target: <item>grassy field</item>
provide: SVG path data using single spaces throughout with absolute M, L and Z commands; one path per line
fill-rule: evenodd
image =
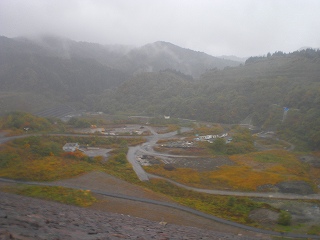
M 20 184 L 14 187 L 1 188 L 2 192 L 3 191 L 26 196 L 40 198 L 46 200 L 51 200 L 67 204 L 79 206 L 83 207 L 87 207 L 91 205 L 98 200 L 94 197 L 89 190 L 77 190 L 63 187 L 45 186 L 32 186 Z
M 153 179 L 145 185 L 154 191 L 159 192 L 171 197 L 175 201 L 181 204 L 198 210 L 203 212 L 217 216 L 223 218 L 241 223 L 247 224 L 253 226 L 258 226 L 258 224 L 248 218 L 248 214 L 253 210 L 259 208 L 263 208 L 270 209 L 275 211 L 279 211 L 278 209 L 274 208 L 269 205 L 262 202 L 252 201 L 250 198 L 242 197 L 218 196 L 196 192 L 184 189 L 170 183 L 166 181 L 157 179 Z
M 103 171 L 128 181 L 137 183 L 139 180 L 132 169 L 131 165 L 127 162 L 126 158 L 127 146 L 141 143 L 141 138 L 119 139 L 111 138 L 85 137 L 79 138 L 58 136 L 60 137 L 54 137 L 45 136 L 41 137 L 28 137 L 11 141 L 1 145 L 0 152 L 0 177 L 28 181 L 52 181 L 71 178 L 93 171 Z M 76 190 L 59 187 L 29 186 L 21 185 L 17 187 L 2 189 L 2 190 L 33 197 L 37 197 L 80 206 L 89 206 L 96 200 L 89 191 Z M 103 157 L 99 157 L 90 158 L 79 151 L 68 153 L 62 152 L 62 147 L 65 142 L 72 142 L 72 141 L 91 146 L 99 146 L 113 148 L 107 161 L 103 161 Z
M 176 168 L 170 171 L 166 170 L 163 165 L 156 165 L 145 167 L 148 172 L 162 176 L 187 185 L 190 185 L 202 188 L 229 189 L 249 191 L 254 191 L 258 189 L 256 187 L 267 184 L 276 184 L 283 181 L 288 181 L 299 180 L 308 182 L 314 187 L 316 180 L 316 175 L 319 171 L 319 170 L 299 161 L 294 153 L 291 153 L 284 150 L 269 150 L 271 151 L 258 152 L 254 152 L 246 154 L 228 156 L 236 165 L 231 166 L 227 165 L 219 167 L 217 170 L 211 171 L 199 171 L 195 169 L 187 168 Z

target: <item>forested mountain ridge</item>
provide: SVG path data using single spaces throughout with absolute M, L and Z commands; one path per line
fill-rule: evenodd
M 180 75 L 170 72 L 162 72 L 137 75 L 132 79 L 117 88 L 115 92 L 105 92 L 101 98 L 104 103 L 95 106 L 99 109 L 111 113 L 115 111 L 126 111 L 130 109 L 138 113 L 153 115 L 169 115 L 178 117 L 225 123 L 239 123 L 246 118 L 251 119 L 251 123 L 264 129 L 277 130 L 288 136 L 292 137 L 295 142 L 304 142 L 312 148 L 319 148 L 320 142 L 320 50 L 307 50 L 286 54 L 279 52 L 263 57 L 253 57 L 248 59 L 245 64 L 239 67 L 232 67 L 221 70 L 216 69 L 205 72 L 198 81 L 191 81 Z M 289 109 L 284 120 L 284 107 Z
M 122 46 L 104 46 L 97 44 L 76 42 L 69 40 L 49 37 L 36 41 L 0 37 L 0 113 L 12 110 L 32 111 L 60 103 L 74 103 L 79 107 L 113 114 L 120 112 L 158 116 L 164 115 L 223 123 L 239 123 L 244 119 L 250 119 L 251 123 L 264 129 L 276 130 L 298 142 L 303 142 L 312 149 L 320 147 L 320 50 L 306 49 L 287 54 L 279 52 L 262 57 L 251 57 L 239 66 L 210 67 L 216 58 L 194 51 L 181 48 L 167 42 L 157 42 L 134 49 Z M 284 119 L 284 107 L 290 109 Z M 198 78 L 194 77 L 201 72 L 202 73 Z
M 190 78 L 190 77 L 175 71 L 170 70 L 166 70 L 155 73 L 141 73 L 136 75 L 113 91 L 106 91 L 101 95 L 95 96 L 96 100 L 90 102 L 95 104 L 90 108 L 113 114 L 119 112 L 130 112 L 133 114 L 139 113 L 140 114 L 154 115 L 165 114 L 170 115 L 174 110 L 171 104 L 175 98 L 179 98 L 180 94 L 186 94 L 183 98 L 188 98 L 188 89 L 193 87 L 195 83 Z M 177 113 L 171 115 L 179 116 Z
M 23 110 L 34 110 L 30 105 L 25 107 L 24 101 L 37 102 L 46 102 L 42 108 L 46 107 L 47 101 L 52 102 L 79 102 L 87 95 L 101 93 L 103 90 L 116 87 L 129 78 L 129 76 L 121 71 L 107 66 L 95 59 L 83 56 L 77 57 L 73 52 L 68 50 L 71 45 L 67 40 L 63 41 L 55 39 L 46 39 L 41 42 L 37 42 L 22 38 L 18 39 L 12 39 L 0 36 L 0 86 L 1 98 L 0 111 L 9 111 L 14 109 Z M 15 99 L 15 106 L 12 105 L 12 95 Z M 7 97 L 10 92 L 10 98 Z M 30 99 L 31 96 L 36 99 Z
M 131 78 L 133 74 L 170 69 L 181 72 L 181 74 L 191 74 L 190 79 L 208 68 L 231 66 L 237 65 L 237 62 L 228 61 L 216 58 L 203 53 L 181 48 L 169 43 L 160 42 L 149 44 L 140 48 L 118 45 L 102 45 L 93 43 L 79 42 L 51 36 L 44 36 L 38 39 L 16 38 L 8 38 L 0 35 L 0 88 L 1 96 L 0 111 L 9 111 L 13 109 L 30 111 L 41 108 L 41 102 L 45 103 L 43 107 L 61 102 L 75 103 L 81 106 L 83 99 L 99 94 L 108 89 L 113 89 Z M 27 106 L 26 102 L 33 103 Z M 35 108 L 31 107 L 39 105 Z
M 135 97 L 130 102 L 136 102 L 135 109 L 139 109 L 139 100 L 143 95 L 144 100 L 148 103 L 152 102 L 154 97 L 163 94 L 159 101 L 172 101 L 172 99 L 179 99 L 188 103 L 179 103 L 181 111 L 167 109 L 174 115 L 178 111 L 180 116 L 192 118 L 195 114 L 198 119 L 237 123 L 242 119 L 260 109 L 266 112 L 270 106 L 278 105 L 283 107 L 307 109 L 311 107 L 317 107 L 317 86 L 320 80 L 320 56 L 309 57 L 305 56 L 305 52 L 296 52 L 278 57 L 277 53 L 272 56 L 268 57 L 249 58 L 245 64 L 239 67 L 231 67 L 221 70 L 215 69 L 207 71 L 202 75 L 198 81 L 191 81 L 184 75 L 169 70 L 156 73 L 142 74 L 138 74 L 133 78 L 117 88 L 114 94 L 121 96 L 131 96 Z M 258 114 L 262 116 L 253 119 L 254 123 L 259 125 L 265 120 L 265 114 Z M 196 101 L 202 102 L 199 106 L 207 106 L 203 113 L 199 112 L 201 108 L 191 107 Z M 173 86 L 169 84 L 175 82 L 178 76 L 185 81 Z M 118 103 L 126 102 L 126 98 L 119 98 Z M 308 101 L 304 94 L 307 91 L 310 96 Z M 151 82 L 153 85 L 150 89 L 146 89 Z M 169 86 L 160 91 L 161 86 Z M 224 108 L 228 112 L 220 112 Z M 140 109 L 147 109 L 144 105 Z M 151 91 L 153 94 L 144 94 Z M 176 104 L 168 104 L 172 107 Z M 314 52 L 319 55 L 319 51 Z

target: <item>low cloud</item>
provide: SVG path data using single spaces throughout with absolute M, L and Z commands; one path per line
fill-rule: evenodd
M 25 36 L 33 36 L 43 34 L 52 34 L 80 41 L 96 42 L 103 44 L 122 44 L 139 46 L 156 41 L 166 41 L 184 47 L 205 52 L 212 55 L 232 55 L 245 56 L 266 54 L 267 52 L 282 51 L 288 52 L 296 50 L 303 46 L 320 47 L 320 36 L 317 31 L 320 27 L 320 19 L 318 11 L 320 7 L 320 1 L 314 0 L 285 0 L 281 1 L 275 0 L 266 1 L 246 0 L 229 0 L 225 1 L 211 0 L 188 1 L 178 0 L 158 0 L 154 1 L 144 0 L 127 1 L 123 0 L 70 0 L 66 1 L 60 0 L 51 1 L 47 0 L 2 0 L 0 4 L 0 34 L 8 37 Z

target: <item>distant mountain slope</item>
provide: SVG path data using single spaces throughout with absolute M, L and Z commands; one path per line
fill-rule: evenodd
M 111 113 L 130 110 L 136 113 L 144 113 L 153 116 L 171 115 L 173 117 L 178 117 L 224 123 L 238 123 L 249 116 L 251 123 L 264 129 L 277 130 L 299 142 L 305 142 L 309 147 L 317 149 L 320 145 L 320 51 L 310 50 L 305 50 L 288 54 L 278 52 L 268 57 L 250 57 L 243 66 L 226 68 L 222 70 L 215 69 L 204 73 L 198 81 L 190 81 L 184 76 L 172 72 L 150 73 L 137 74 L 135 78 L 123 84 L 114 92 L 105 92 L 96 103 L 97 109 Z M 284 119 L 284 108 L 290 109 Z
M 35 96 L 29 101 L 43 103 L 46 107 L 48 102 L 77 102 L 81 105 L 84 99 L 99 94 L 108 89 L 113 89 L 129 79 L 134 74 L 142 72 L 162 71 L 168 69 L 190 76 L 186 78 L 198 76 L 208 69 L 238 65 L 234 62 L 218 59 L 203 53 L 181 48 L 170 43 L 158 42 L 146 45 L 140 48 L 135 48 L 119 45 L 102 45 L 93 43 L 79 42 L 47 35 L 37 39 L 15 38 L 0 37 L 0 92 L 10 92 L 10 98 L 2 97 L 3 105 L 0 109 L 6 110 L 15 109 L 14 103 L 10 102 L 14 95 L 17 100 L 16 109 L 31 109 L 34 105 L 26 107 L 20 99 L 28 102 L 28 96 Z M 40 110 L 42 104 L 37 104 L 36 112 Z M 44 97 L 49 101 L 43 101 Z
M 170 106 L 173 98 L 179 98 L 181 93 L 184 94 L 184 91 L 195 84 L 188 76 L 171 70 L 167 70 L 155 73 L 143 73 L 137 74 L 131 79 L 126 82 L 113 91 L 107 91 L 103 94 L 96 97 L 96 101 L 92 101 L 96 104 L 92 108 L 98 107 L 96 108 L 108 113 L 125 112 L 154 115 L 155 114 L 165 114 L 169 115 L 173 113 L 173 106 Z M 179 116 L 176 112 L 174 115 Z
M 106 66 L 113 68 L 117 68 L 116 63 L 121 59 L 123 55 L 127 54 L 133 47 L 122 45 L 103 45 L 95 43 L 83 42 L 78 42 L 67 39 L 50 36 L 44 36 L 40 38 L 35 40 L 33 42 L 43 48 L 51 54 L 58 57 L 63 58 L 88 59 L 94 60 Z
M 82 54 L 77 55 L 77 51 L 72 50 L 77 44 L 69 40 L 46 39 L 45 41 L 37 42 L 21 38 L 19 39 L 11 39 L 4 37 L 0 37 L 0 92 L 8 92 L 20 94 L 30 93 L 39 96 L 39 101 L 44 97 L 53 101 L 73 102 L 80 101 L 89 95 L 100 93 L 106 89 L 116 87 L 128 79 L 128 75 L 121 71 L 107 66 L 95 59 L 90 57 L 96 56 L 94 52 L 90 55 Z M 17 103 L 17 108 L 22 109 L 18 105 L 22 103 Z M 2 99 L 4 103 L 9 99 Z M 29 105 L 27 109 L 31 109 Z
M 167 42 L 161 41 L 145 45 L 140 48 L 133 49 L 121 59 L 122 65 L 122 69 L 128 68 L 133 72 L 156 72 L 160 70 L 173 69 L 197 78 L 207 70 L 216 68 L 221 69 L 228 66 L 237 66 L 241 63 L 234 61 L 217 58 L 204 53 L 183 48 Z
M 284 106 L 298 108 L 308 105 L 308 107 L 316 107 L 315 103 L 309 102 L 308 104 L 305 100 L 296 101 L 290 96 L 296 88 L 307 88 L 319 83 L 320 79 L 320 56 L 319 51 L 313 53 L 315 57 L 306 52 L 298 52 L 280 55 L 276 52 L 273 56 L 267 57 L 255 57 L 249 58 L 243 66 L 237 67 L 231 67 L 220 70 L 216 69 L 205 72 L 198 81 L 191 81 L 184 75 L 178 74 L 178 72 L 166 71 L 159 73 L 139 74 L 133 79 L 120 86 L 116 91 L 118 96 L 131 96 L 130 104 L 139 102 L 139 99 L 144 99 L 146 104 L 150 104 L 154 101 L 154 97 L 159 95 L 159 91 L 163 93 L 165 97 L 159 99 L 159 101 L 166 101 L 179 98 L 190 103 L 180 105 L 182 117 L 192 117 L 205 120 L 211 119 L 215 121 L 230 122 L 238 122 L 252 112 L 254 109 L 264 111 L 266 107 L 258 106 L 259 102 L 268 107 L 273 104 L 280 104 Z M 200 98 L 202 103 L 198 108 L 193 106 Z M 119 98 L 117 102 L 122 103 L 128 98 Z M 261 124 L 262 120 L 256 119 L 256 124 Z M 266 115 L 261 112 L 262 119 Z M 200 108 L 208 104 L 207 108 Z M 184 81 L 175 81 L 179 78 Z M 312 92 L 317 88 L 311 88 Z M 295 99 L 301 99 L 300 95 Z M 172 85 L 172 81 L 177 84 Z M 124 88 L 126 92 L 121 92 Z
M 47 36 L 38 40 L 37 43 L 43 48 L 50 52 L 50 54 L 63 58 L 83 58 L 95 60 L 102 64 L 122 71 L 131 74 L 142 72 L 156 72 L 162 70 L 171 69 L 176 70 L 194 77 L 198 77 L 207 70 L 215 68 L 222 69 L 228 66 L 238 66 L 240 62 L 217 58 L 204 53 L 182 48 L 170 43 L 161 41 L 153 43 L 147 44 L 139 48 L 135 48 L 121 45 L 102 45 L 94 43 L 79 42 L 53 37 Z

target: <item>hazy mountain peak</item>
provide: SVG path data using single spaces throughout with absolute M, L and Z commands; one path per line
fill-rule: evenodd
M 132 71 L 137 72 L 147 72 L 158 71 L 168 69 L 173 69 L 194 77 L 197 78 L 208 69 L 216 68 L 221 69 L 228 66 L 238 66 L 239 62 L 223 59 L 211 56 L 205 53 L 192 50 L 180 47 L 169 42 L 161 41 L 157 41 L 152 43 L 147 44 L 130 52 L 127 56 L 127 60 L 126 65 L 131 64 Z M 132 63 L 127 63 L 130 61 Z
M 177 46 L 169 42 L 163 41 L 157 41 L 153 43 L 150 44 L 153 44 L 163 46 Z

